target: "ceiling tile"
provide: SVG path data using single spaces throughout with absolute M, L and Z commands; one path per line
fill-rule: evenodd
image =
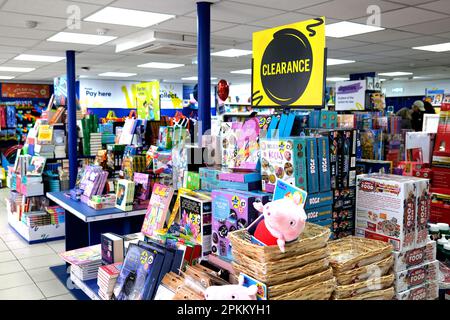
M 93 47 L 89 45 L 78 44 L 66 43 L 55 42 L 43 41 L 36 46 L 32 49 L 39 50 L 52 51 L 65 52 L 68 50 L 84 51 L 89 49 Z
M 381 17 L 381 26 L 387 28 L 398 28 L 404 26 L 413 25 L 429 21 L 432 21 L 448 17 L 447 15 L 439 13 L 416 8 L 412 7 L 409 7 L 400 9 L 387 12 L 382 12 Z M 353 20 L 355 22 L 362 23 L 366 23 L 366 18 Z M 402 30 L 416 32 L 412 30 L 407 30 L 407 28 L 399 28 Z
M 247 24 L 253 21 L 261 20 L 270 17 L 284 13 L 283 11 L 279 10 L 266 8 L 243 4 L 235 2 L 226 1 L 222 2 L 214 3 L 211 7 L 211 19 L 213 20 L 236 23 L 241 24 Z M 196 12 L 192 12 L 187 16 L 196 17 Z
M 16 28 L 4 26 L 0 26 L 0 35 L 5 36 L 11 37 L 28 39 L 37 40 L 42 40 L 46 39 L 51 36 L 56 32 L 53 31 L 32 29 Z
M 191 12 L 196 10 L 196 5 L 195 1 L 185 0 L 150 0 L 118 0 L 113 3 L 112 6 L 116 7 L 154 12 L 170 14 L 179 15 L 183 15 Z
M 351 40 L 364 41 L 374 43 L 386 42 L 387 41 L 398 40 L 412 38 L 420 36 L 421 35 L 409 32 L 393 30 L 386 29 L 388 30 L 383 30 L 375 32 L 348 37 L 344 38 Z
M 417 46 L 422 46 L 440 43 L 444 42 L 446 41 L 441 38 L 429 36 L 423 36 L 415 38 L 407 39 L 406 39 L 395 41 L 384 42 L 383 44 L 390 45 L 394 45 L 394 46 L 410 48 Z
M 343 49 L 360 46 L 366 45 L 369 43 L 358 41 L 349 40 L 343 39 L 339 39 L 327 38 L 326 41 L 326 47 L 330 49 Z
M 394 57 L 378 57 L 374 59 L 368 59 L 363 62 L 381 64 L 385 64 L 389 65 L 394 64 L 397 66 L 403 65 L 408 63 L 405 59 Z
M 325 16 L 337 19 L 348 20 L 367 16 L 367 10 L 368 6 L 373 5 L 378 5 L 381 9 L 384 15 L 386 11 L 400 8 L 405 7 L 400 4 L 396 4 L 384 1 L 374 0 L 335 0 L 330 2 L 329 2 L 299 10 L 300 13 L 311 14 L 321 16 Z
M 214 32 L 213 33 L 214 36 L 221 36 L 230 38 L 248 40 L 252 39 L 252 35 L 254 31 L 255 32 L 265 29 L 262 27 L 243 25 L 238 25 L 238 26 L 230 28 L 225 29 L 220 31 Z
M 375 53 L 392 50 L 395 50 L 396 48 L 392 46 L 377 44 L 373 44 L 369 45 L 357 47 L 354 47 L 341 50 L 344 51 L 354 53 L 365 53 L 369 54 L 371 53 Z
M 341 50 L 331 49 L 333 50 L 328 50 L 327 56 L 328 58 L 341 59 L 345 59 L 354 60 L 353 58 L 358 54 L 354 54 L 347 52 L 339 51 Z
M 14 12 L 18 13 L 27 14 L 40 15 L 50 17 L 68 18 L 67 10 L 70 5 L 75 5 L 79 7 L 81 11 L 81 18 L 86 17 L 101 8 L 101 6 L 84 3 L 70 1 L 56 0 L 8 0 L 2 8 L 3 11 Z
M 321 3 L 327 2 L 331 0 L 303 0 L 299 1 L 285 0 L 276 0 L 278 1 L 270 0 L 235 0 L 232 2 L 237 2 L 247 4 L 264 7 L 268 8 L 279 9 L 289 11 L 296 10 Z
M 177 18 L 169 20 L 159 24 L 151 29 L 157 30 L 161 30 L 173 32 L 179 32 L 195 34 L 197 33 L 197 19 L 193 17 L 177 17 Z M 216 21 L 212 20 L 211 23 L 211 32 L 212 32 L 235 26 L 235 24 L 220 21 Z
M 116 0 L 74 0 L 74 2 L 78 2 L 91 4 L 102 5 L 107 5 L 112 3 Z
M 391 57 L 403 57 L 405 60 L 407 55 L 408 56 L 407 59 L 415 59 L 410 56 L 412 56 L 417 54 L 417 50 L 409 49 L 398 49 L 400 50 L 396 50 L 381 52 L 378 54 L 381 55 Z
M 63 31 L 72 32 L 82 33 L 89 34 L 97 34 L 97 30 L 100 28 L 108 30 L 104 35 L 110 36 L 123 37 L 142 30 L 141 28 L 126 26 L 107 24 L 101 24 L 93 22 L 81 21 L 80 29 L 74 30 L 67 28 Z
M 29 20 L 38 22 L 37 27 L 33 30 L 48 30 L 59 31 L 63 29 L 67 24 L 66 19 L 58 18 L 54 18 L 32 15 L 19 14 L 10 12 L 6 12 L 0 11 L 0 25 L 11 27 L 25 28 L 25 21 Z M 31 29 L 25 29 L 28 31 Z
M 0 44 L 4 45 L 13 46 L 25 47 L 29 48 L 39 43 L 40 41 L 41 40 L 24 39 L 14 38 L 4 37 L 0 37 Z M 8 34 L 4 34 L 0 32 L 1 35 L 6 35 Z
M 7 46 L 2 43 L 0 43 L 0 53 L 7 53 L 16 54 L 21 53 L 27 50 L 26 48 L 17 46 Z
M 450 31 L 450 18 L 445 18 L 447 19 L 442 19 L 434 21 L 430 21 L 425 23 L 421 23 L 403 27 L 399 28 L 400 29 L 406 31 L 419 33 L 428 35 L 432 35 L 437 32 L 441 33 Z
M 413 6 L 422 4 L 433 1 L 435 0 L 387 0 L 392 2 L 401 3 L 406 5 L 410 5 Z
M 418 7 L 425 9 L 431 10 L 444 13 L 450 14 L 450 2 L 447 0 L 439 0 L 441 1 L 436 1 L 420 5 Z

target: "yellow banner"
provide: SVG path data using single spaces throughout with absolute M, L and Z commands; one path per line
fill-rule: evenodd
M 137 112 L 138 118 L 142 119 L 146 119 L 152 121 L 160 121 L 160 85 L 158 81 L 154 81 L 150 82 L 141 83 L 136 85 L 136 100 Z
M 253 49 L 253 74 L 252 105 L 272 107 L 281 106 L 319 106 L 323 105 L 324 87 L 325 47 L 325 17 L 318 18 L 265 30 L 253 33 L 252 45 Z

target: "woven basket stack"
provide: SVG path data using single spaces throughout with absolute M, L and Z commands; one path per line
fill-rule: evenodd
M 328 247 L 330 251 L 330 261 L 337 284 L 331 299 L 340 300 L 391 300 L 394 295 L 394 276 L 392 270 L 394 260 L 392 253 L 393 248 L 391 244 L 380 241 L 354 237 L 348 237 L 328 243 Z
M 229 234 L 233 249 L 234 262 L 233 267 L 237 273 L 241 272 L 267 285 L 268 299 L 277 300 L 328 300 L 335 288 L 335 281 L 329 259 L 328 241 L 331 230 L 308 222 L 304 231 L 298 240 L 286 245 L 285 253 L 281 252 L 278 246 L 259 246 L 248 241 L 250 237 L 246 229 L 236 231 Z

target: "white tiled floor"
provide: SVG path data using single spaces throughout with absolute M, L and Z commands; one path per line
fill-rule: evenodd
M 39 300 L 43 299 L 60 300 L 72 300 L 74 299 L 67 288 L 63 285 L 49 269 L 50 266 L 61 265 L 64 261 L 57 255 L 64 250 L 64 240 L 30 245 L 19 236 L 15 232 L 7 223 L 7 216 L 5 202 L 4 200 L 10 189 L 0 189 L 0 300 Z

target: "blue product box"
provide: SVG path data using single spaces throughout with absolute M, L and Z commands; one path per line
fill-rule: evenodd
M 319 170 L 318 166 L 317 147 L 317 141 L 315 137 L 305 137 L 306 144 L 306 148 L 307 176 L 308 193 L 316 193 L 320 191 L 319 184 Z
M 319 173 L 319 179 L 320 191 L 323 192 L 331 190 L 331 186 L 330 169 L 329 141 L 327 137 L 318 137 L 317 140 L 318 151 Z
M 224 181 L 237 182 L 242 182 L 246 183 L 253 182 L 261 181 L 261 173 L 259 172 L 238 172 L 224 171 L 218 174 L 219 181 L 220 180 Z
M 248 183 L 235 182 L 223 181 L 219 181 L 219 188 L 222 189 L 232 189 L 245 191 L 260 190 L 261 188 L 261 181 Z
M 317 208 L 326 206 L 334 204 L 333 203 L 333 193 L 332 191 L 328 191 L 326 192 L 316 193 L 312 194 L 312 193 L 308 194 L 305 205 L 305 210 Z
M 220 169 L 212 167 L 200 167 L 199 170 L 200 179 L 202 180 L 215 181 L 219 181 L 218 177 L 221 172 L 222 172 Z
M 214 181 L 211 181 L 203 179 L 202 181 L 201 179 L 201 189 L 207 191 L 211 192 L 211 191 L 215 189 L 219 189 L 219 183 Z
M 294 123 L 296 116 L 294 113 L 290 113 L 288 116 L 285 127 L 283 131 L 283 137 L 287 137 L 291 136 L 292 131 L 294 124 Z
M 321 114 L 320 110 L 313 110 L 310 112 L 309 121 L 309 128 L 320 128 L 320 114 Z
M 331 205 L 327 205 L 322 207 L 309 209 L 305 210 L 305 212 L 307 216 L 307 221 L 310 222 L 320 224 L 316 221 L 329 220 L 331 224 L 332 212 L 332 207 Z
M 277 117 L 273 117 L 271 120 L 270 124 L 267 130 L 266 138 L 268 138 L 269 139 L 274 137 L 275 133 L 279 123 L 280 119 Z
M 284 133 L 288 119 L 288 115 L 286 114 L 282 114 L 280 118 L 280 121 L 278 127 L 278 136 L 275 137 L 279 138 L 285 138 Z

